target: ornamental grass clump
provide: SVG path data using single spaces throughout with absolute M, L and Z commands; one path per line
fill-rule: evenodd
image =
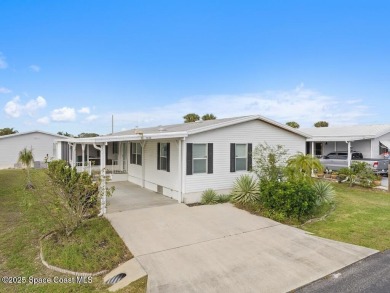
M 323 181 L 318 181 L 313 184 L 313 186 L 317 199 L 317 204 L 320 204 L 326 202 L 328 203 L 331 202 L 335 194 L 334 190 L 331 184 L 327 182 Z
M 259 199 L 259 188 L 257 180 L 252 177 L 252 176 L 245 174 L 236 179 L 232 192 L 232 201 L 236 203 L 245 204 L 254 203 L 258 201 Z
M 207 189 L 202 193 L 201 204 L 207 205 L 212 204 L 216 204 L 220 201 L 218 201 L 218 196 L 215 190 L 211 189 Z

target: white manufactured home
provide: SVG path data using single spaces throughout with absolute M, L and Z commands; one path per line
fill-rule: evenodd
M 31 149 L 34 157 L 35 165 L 39 165 L 40 162 L 44 162 L 46 157 L 50 158 L 57 157 L 56 150 L 56 140 L 60 139 L 64 139 L 67 137 L 60 135 L 54 134 L 42 131 L 36 130 L 37 131 L 32 131 L 13 134 L 10 135 L 0 136 L 0 169 L 13 168 L 18 166 L 17 162 L 18 160 L 19 152 L 24 148 Z
M 307 139 L 306 153 L 312 153 L 318 157 L 337 151 L 348 151 L 348 146 L 350 151 L 362 152 L 364 158 L 368 158 L 381 159 L 387 156 L 390 146 L 390 125 L 360 125 L 348 126 L 312 128 L 306 128 L 301 130 L 311 136 L 311 137 Z
M 210 187 L 220 193 L 226 193 L 230 191 L 236 178 L 249 171 L 254 163 L 252 159 L 252 152 L 259 143 L 266 143 L 270 145 L 283 145 L 292 154 L 305 151 L 305 146 L 307 135 L 297 130 L 261 116 L 246 116 L 241 117 L 221 119 L 130 130 L 92 138 L 72 138 L 58 143 L 62 150 L 58 152 L 59 158 L 68 159 L 71 164 L 82 170 L 99 168 L 106 173 L 111 173 L 112 181 L 126 180 L 182 202 L 191 203 L 200 201 L 202 192 Z

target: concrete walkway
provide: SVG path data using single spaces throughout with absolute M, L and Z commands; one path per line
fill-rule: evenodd
M 308 235 L 304 231 L 281 224 L 268 219 L 249 214 L 228 204 L 209 206 L 188 207 L 182 203 L 107 214 L 109 220 L 148 274 L 148 292 L 285 292 L 302 286 L 327 275 L 376 252 L 375 250 Z
M 177 204 L 177 201 L 157 193 L 141 187 L 130 182 L 127 181 L 123 182 L 117 182 L 109 183 L 108 186 L 115 186 L 115 190 L 112 197 L 108 197 L 108 204 L 107 211 L 108 213 L 119 212 L 130 210 L 147 208 L 151 207 L 167 205 L 173 204 Z

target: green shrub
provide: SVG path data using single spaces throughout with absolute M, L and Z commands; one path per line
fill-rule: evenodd
M 218 196 L 216 192 L 212 189 L 206 189 L 202 194 L 201 203 L 204 204 L 217 204 L 218 202 Z
M 301 217 L 309 214 L 316 205 L 317 199 L 313 186 L 305 180 L 289 181 L 274 181 L 262 180 L 260 186 L 260 195 L 261 201 L 265 208 L 272 211 L 286 216 L 300 219 Z
M 236 180 L 233 187 L 232 194 L 232 201 L 237 203 L 244 204 L 251 203 L 255 202 L 259 200 L 259 190 L 258 183 L 252 176 L 245 174 L 236 179 Z
M 331 184 L 327 182 L 323 181 L 318 181 L 313 184 L 314 191 L 315 189 L 315 194 L 317 198 L 317 204 L 320 204 L 324 202 L 330 202 L 332 199 L 335 193 L 333 188 Z
M 221 194 L 217 196 L 217 202 L 220 203 L 225 203 L 230 201 L 231 199 L 231 195 L 229 194 Z

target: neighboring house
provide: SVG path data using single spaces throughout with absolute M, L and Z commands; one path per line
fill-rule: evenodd
M 80 169 L 101 168 L 112 174 L 112 181 L 126 180 L 182 202 L 190 203 L 199 201 L 204 190 L 211 188 L 220 193 L 230 192 L 236 178 L 250 171 L 254 163 L 252 153 L 255 147 L 262 142 L 271 145 L 283 145 L 292 154 L 305 151 L 305 144 L 307 135 L 297 130 L 261 116 L 246 116 L 241 117 L 221 119 L 139 129 L 135 129 L 92 138 L 71 138 L 60 143 L 62 149 L 63 159 L 69 153 L 69 162 Z M 69 143 L 69 151 L 64 151 L 65 143 Z M 91 155 L 94 163 L 90 167 Z
M 34 159 L 37 166 L 37 162 L 44 162 L 46 155 L 50 158 L 57 157 L 55 144 L 55 140 L 67 138 L 63 136 L 42 131 L 36 130 L 37 131 L 32 131 L 0 136 L 0 169 L 2 169 L 18 167 L 17 161 L 18 161 L 19 152 L 24 148 L 31 149 L 33 153 Z
M 306 152 L 311 154 L 314 149 L 314 155 L 319 156 L 325 155 L 334 151 L 348 151 L 348 145 L 350 145 L 350 151 L 354 151 L 361 152 L 365 158 L 384 158 L 390 147 L 390 125 L 356 125 L 354 126 L 326 127 L 300 129 L 304 132 L 310 135 L 312 137 L 307 139 L 307 143 Z

